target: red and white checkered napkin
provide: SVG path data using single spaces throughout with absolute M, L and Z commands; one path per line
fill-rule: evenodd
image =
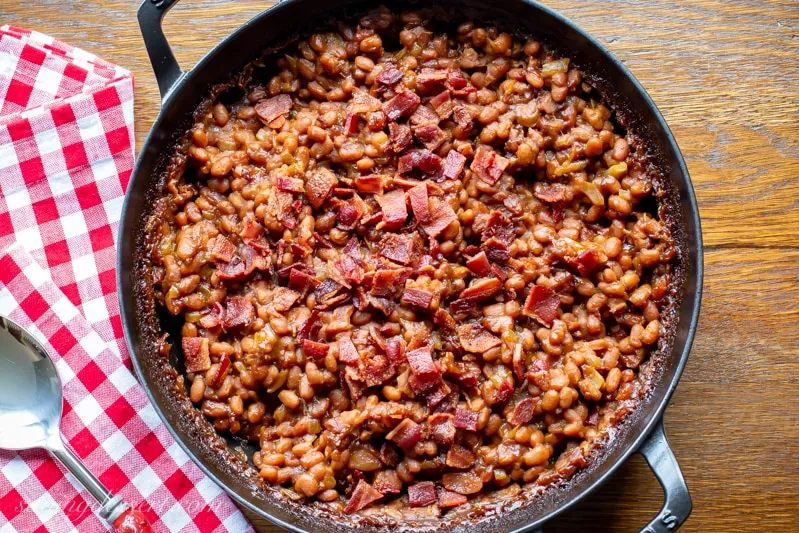
M 0 313 L 21 324 L 43 342 L 55 361 L 64 386 L 63 435 L 78 455 L 108 488 L 150 518 L 155 531 L 249 532 L 253 529 L 229 498 L 193 464 L 171 437 L 131 373 L 122 332 L 115 286 L 115 240 L 124 192 L 133 167 L 133 77 L 127 71 L 36 32 L 5 26 L 0 29 Z M 14 452 L 0 451 L 0 533 L 103 531 L 108 529 L 93 512 L 98 506 L 84 489 L 43 451 Z

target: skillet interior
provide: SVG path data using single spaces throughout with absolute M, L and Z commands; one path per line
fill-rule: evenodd
M 291 529 L 313 531 L 341 531 L 344 527 L 375 530 L 367 519 L 348 519 L 288 501 L 277 489 L 262 487 L 255 472 L 248 469 L 189 402 L 182 387 L 176 385 L 178 358 L 174 352 L 168 359 L 158 354 L 155 339 L 160 327 L 147 277 L 144 223 L 152 213 L 153 199 L 158 195 L 173 143 L 189 125 L 192 111 L 206 96 L 211 85 L 229 81 L 232 74 L 267 48 L 277 48 L 294 37 L 311 33 L 328 20 L 345 19 L 375 4 L 361 0 L 337 1 L 335 10 L 325 0 L 296 0 L 287 2 L 246 24 L 204 58 L 169 96 L 141 154 L 130 185 L 121 226 L 118 277 L 123 320 L 134 365 L 157 410 L 191 457 L 238 500 L 269 519 Z M 487 9 L 484 0 L 438 1 L 441 6 L 457 6 L 457 13 L 465 18 L 493 22 L 506 29 L 539 37 L 573 60 L 599 90 L 616 113 L 622 125 L 643 140 L 652 165 L 661 172 L 659 188 L 667 193 L 661 206 L 661 216 L 669 224 L 680 251 L 673 283 L 675 293 L 667 313 L 659 348 L 641 372 L 649 387 L 649 395 L 618 429 L 606 448 L 597 452 L 586 469 L 577 472 L 569 482 L 542 492 L 535 498 L 519 498 L 500 504 L 491 503 L 498 498 L 485 498 L 482 503 L 447 514 L 445 523 L 438 519 L 401 524 L 406 528 L 465 531 L 477 525 L 493 530 L 513 531 L 536 526 L 578 499 L 612 472 L 640 443 L 660 416 L 681 372 L 690 347 L 698 311 L 698 300 L 701 289 L 701 237 L 693 193 L 685 166 L 667 127 L 646 94 L 609 53 L 549 10 L 518 0 Z M 422 4 L 418 1 L 388 0 L 383 3 L 394 11 Z

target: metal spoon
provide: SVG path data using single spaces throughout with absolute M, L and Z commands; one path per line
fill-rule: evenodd
M 112 525 L 117 533 L 152 533 L 151 527 L 145 516 L 130 507 L 118 496 L 112 495 L 67 446 L 62 439 L 59 428 L 63 405 L 62 386 L 54 364 L 41 344 L 31 335 L 10 319 L 0 316 L 0 449 L 19 450 L 38 448 L 47 449 L 73 474 L 101 505 L 98 515 Z

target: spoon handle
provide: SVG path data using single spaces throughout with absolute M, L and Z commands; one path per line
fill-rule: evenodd
M 102 505 L 98 513 L 100 517 L 112 524 L 116 533 L 152 533 L 151 525 L 142 513 L 133 509 L 118 497 L 113 495 L 86 467 L 81 461 L 64 443 L 59 433 L 51 437 L 47 443 L 47 448 L 78 480 L 92 495 Z

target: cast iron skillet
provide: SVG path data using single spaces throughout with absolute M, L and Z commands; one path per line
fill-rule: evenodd
M 161 111 L 144 145 L 131 178 L 122 213 L 117 267 L 120 304 L 125 335 L 136 372 L 158 413 L 184 450 L 208 476 L 225 489 L 236 501 L 272 522 L 294 531 L 340 531 L 345 528 L 371 531 L 376 529 L 367 523 L 355 523 L 288 501 L 276 491 L 258 486 L 252 474 L 188 402 L 184 391 L 175 386 L 176 368 L 180 368 L 180 358 L 174 353 L 168 358 L 158 354 L 155 339 L 159 326 L 146 280 L 147 264 L 141 253 L 144 244 L 143 225 L 150 216 L 174 141 L 190 124 L 191 114 L 213 84 L 230 80 L 230 76 L 264 49 L 278 47 L 293 37 L 312 33 L 319 24 L 377 4 L 366 0 L 288 0 L 260 14 L 216 46 L 190 72 L 181 71 L 161 29 L 161 19 L 177 0 L 144 0 L 137 15 L 163 100 Z M 677 529 L 690 514 L 693 502 L 663 429 L 662 416 L 687 361 L 699 314 L 703 273 L 702 242 L 698 210 L 690 178 L 672 133 L 649 96 L 624 65 L 599 42 L 558 13 L 532 0 L 506 0 L 492 7 L 487 0 L 439 0 L 437 4 L 452 7 L 475 20 L 489 21 L 543 38 L 573 60 L 600 89 L 628 128 L 646 141 L 647 151 L 663 173 L 664 187 L 670 191 L 670 218 L 681 253 L 676 279 L 682 284 L 680 298 L 675 299 L 669 337 L 652 357 L 648 395 L 620 427 L 598 458 L 560 487 L 551 489 L 528 501 L 510 501 L 496 513 L 465 512 L 452 530 L 465 531 L 479 527 L 489 531 L 521 532 L 537 530 L 545 522 L 570 507 L 609 478 L 630 455 L 641 452 L 666 492 L 663 510 L 641 531 L 663 533 Z M 382 0 L 390 8 L 419 7 L 423 0 Z M 439 522 L 403 525 L 435 529 Z

